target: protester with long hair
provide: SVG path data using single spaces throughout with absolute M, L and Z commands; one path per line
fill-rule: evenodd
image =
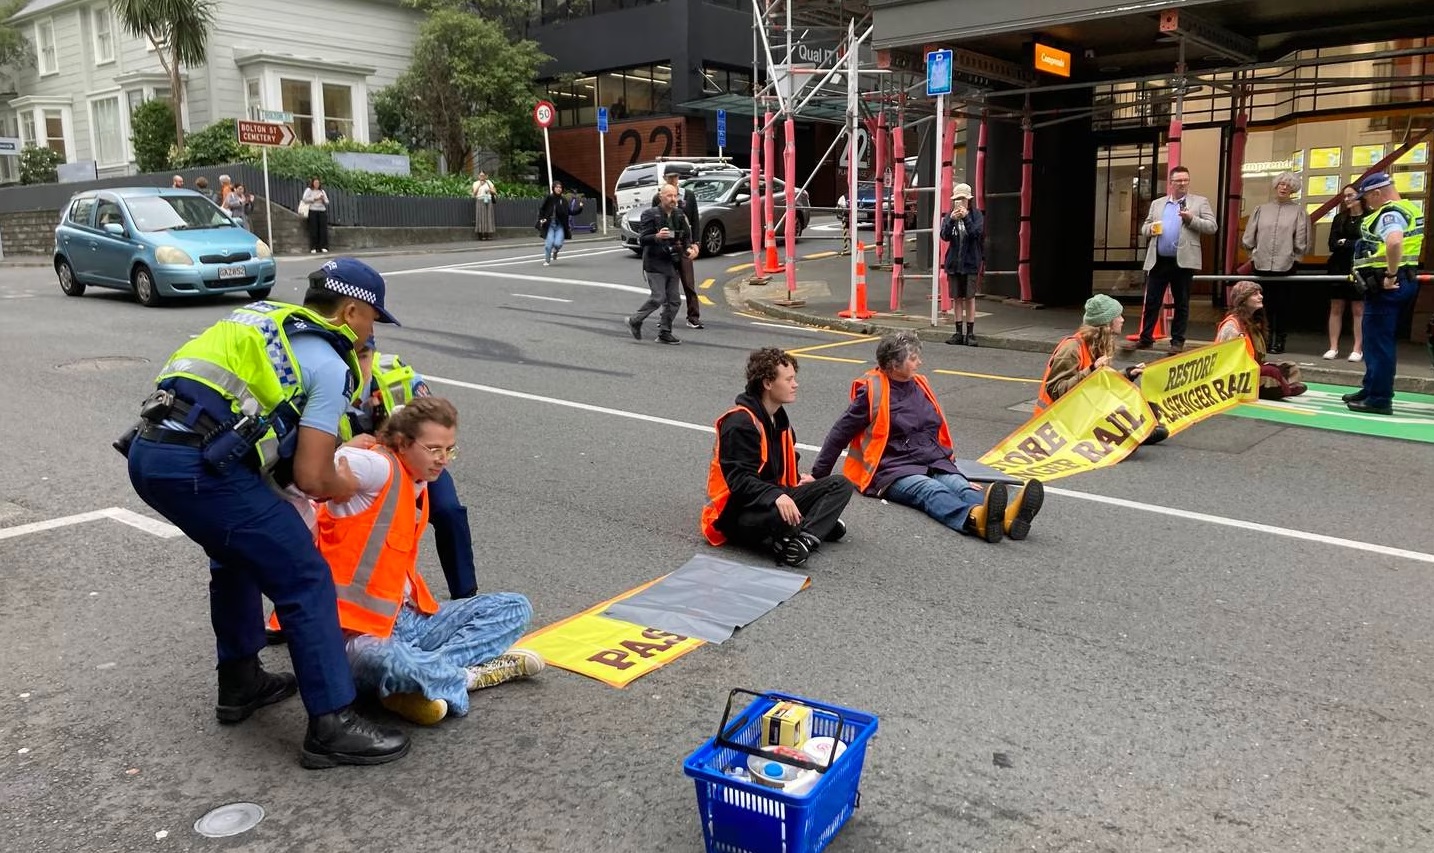
M 1116 349 L 1115 341 L 1123 329 L 1123 307 L 1116 299 L 1104 294 L 1097 294 L 1086 302 L 1081 326 L 1073 333 L 1060 341 L 1049 360 L 1042 379 L 1035 408 L 1036 413 L 1042 412 L 1095 371 L 1110 366 Z M 1158 423 L 1143 444 L 1156 444 L 1168 437 L 1168 428 Z M 1123 369 L 1124 376 L 1132 381 L 1137 380 L 1147 366 L 1142 362 Z
M 1264 305 L 1264 295 L 1260 284 L 1252 281 L 1240 281 L 1231 290 L 1229 311 L 1217 328 L 1216 342 L 1221 343 L 1239 338 L 1244 339 L 1247 352 L 1260 365 L 1259 396 L 1263 399 L 1276 400 L 1305 393 L 1307 386 L 1300 381 L 1300 368 L 1293 362 L 1270 363 L 1266 361 L 1269 328 Z

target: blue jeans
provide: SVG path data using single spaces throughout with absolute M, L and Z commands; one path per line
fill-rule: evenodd
M 288 646 L 302 699 L 311 717 L 337 711 L 351 704 L 355 695 L 337 615 L 336 595 L 331 573 L 299 513 L 250 468 L 237 464 L 224 475 L 213 474 L 203 463 L 198 449 L 137 439 L 128 456 L 130 480 L 138 496 L 203 548 L 211 559 L 209 583 L 211 618 L 220 663 L 252 657 L 266 645 L 261 595 L 270 598 L 289 638 Z
M 430 505 L 430 523 L 434 530 L 436 547 L 451 597 L 457 599 L 473 595 L 477 589 L 472 537 L 467 508 L 460 501 L 451 473 L 446 469 L 439 478 L 428 486 Z
M 1397 324 L 1403 308 L 1417 297 L 1419 287 L 1413 267 L 1401 267 L 1398 271 L 1399 289 L 1391 291 L 1378 290 L 1367 294 L 1362 325 L 1365 371 L 1362 384 L 1366 404 L 1374 406 L 1388 406 L 1392 403 L 1397 359 Z
M 565 233 L 561 224 L 553 220 L 548 226 L 544 244 L 545 261 L 551 261 L 555 253 L 562 248 L 565 238 Z
M 961 474 L 941 473 L 933 476 L 921 475 L 910 475 L 897 480 L 887 488 L 884 497 L 893 502 L 922 510 L 929 516 L 958 532 L 962 531 L 971 509 L 984 503 L 984 492 L 976 488 Z
M 531 604 L 519 593 L 484 594 L 442 604 L 437 614 L 426 616 L 409 605 L 402 608 L 390 637 L 383 639 L 367 635 L 356 636 L 347 643 L 354 679 L 360 688 L 384 696 L 396 693 L 421 693 L 430 699 L 446 699 L 451 714 L 462 716 L 468 714 L 467 667 L 487 662 L 506 652 L 524 634 L 531 618 Z

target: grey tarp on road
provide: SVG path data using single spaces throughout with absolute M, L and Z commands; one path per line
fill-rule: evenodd
M 736 629 L 751 623 L 800 591 L 808 580 L 807 576 L 777 569 L 756 567 L 700 553 L 671 574 L 644 590 L 615 604 L 603 612 L 603 616 L 717 643 L 725 642 Z

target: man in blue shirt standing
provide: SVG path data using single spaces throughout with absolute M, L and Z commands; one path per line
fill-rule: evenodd
M 1188 193 L 1191 180 L 1189 170 L 1180 165 L 1169 171 L 1168 194 L 1153 201 L 1141 230 L 1141 235 L 1149 240 L 1144 267 L 1147 277 L 1141 326 L 1137 342 L 1122 345 L 1123 349 L 1145 349 L 1153 346 L 1155 325 L 1168 287 L 1174 307 L 1174 316 L 1170 331 L 1170 352 L 1183 352 L 1188 321 L 1190 291 L 1193 276 L 1203 265 L 1201 236 L 1217 233 L 1218 225 L 1208 198 Z

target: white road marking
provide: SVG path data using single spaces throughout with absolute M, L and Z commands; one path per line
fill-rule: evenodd
M 113 507 L 69 516 L 52 519 L 0 530 L 0 541 L 29 534 L 104 519 L 110 519 L 136 528 L 162 538 L 175 538 L 183 535 L 179 529 L 165 522 L 150 518 L 123 508 Z
M 531 275 L 487 270 L 450 268 L 433 271 L 455 274 L 484 277 L 493 277 L 525 281 L 611 289 L 646 295 L 650 295 L 650 288 L 614 283 Z
M 1289 538 L 1433 564 L 1434 554 L 1415 551 L 1238 519 L 1046 486 L 1046 493 L 1115 506 L 1130 510 L 1146 512 Z M 591 412 L 681 428 L 710 434 L 713 428 L 710 424 L 698 424 L 617 409 L 429 375 L 425 375 L 426 382 L 448 385 L 512 398 L 544 403 Z M 819 452 L 821 447 L 804 443 L 796 445 L 801 449 Z
M 513 293 L 512 296 L 521 297 L 539 300 L 550 301 L 562 303 L 571 303 L 573 300 L 561 298 L 521 293 Z
M 381 273 L 385 278 L 403 275 L 464 269 L 514 265 L 539 261 L 545 257 L 541 252 L 535 254 L 500 258 L 489 260 L 465 262 L 391 271 Z M 603 249 L 581 250 L 560 256 L 565 259 L 582 258 L 625 251 L 623 247 Z

